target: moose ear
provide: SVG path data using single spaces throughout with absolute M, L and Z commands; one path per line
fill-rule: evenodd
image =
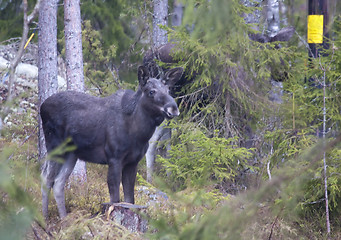
M 143 66 L 139 66 L 138 71 L 138 77 L 139 85 L 143 87 L 147 82 L 147 81 L 149 78 L 149 72 L 147 68 Z
M 180 79 L 183 73 L 183 68 L 179 67 L 168 70 L 165 74 L 164 79 L 165 84 L 171 87 L 173 87 Z

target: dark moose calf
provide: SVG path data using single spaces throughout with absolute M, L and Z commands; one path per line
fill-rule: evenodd
M 47 149 L 49 153 L 69 138 L 76 149 L 62 154 L 63 162 L 50 159 L 42 165 L 42 204 L 43 214 L 47 219 L 48 213 L 48 195 L 52 187 L 60 216 L 63 219 L 66 215 L 64 187 L 67 180 L 73 169 L 78 158 L 88 162 L 103 164 L 108 164 L 108 173 L 107 180 L 110 196 L 110 201 L 114 203 L 119 202 L 119 187 L 122 179 L 125 202 L 134 203 L 134 187 L 138 163 L 143 157 L 148 147 L 148 142 L 157 127 L 165 118 L 169 119 L 179 115 L 177 104 L 169 94 L 169 88 L 182 76 L 183 68 L 174 68 L 165 73 L 161 79 L 150 78 L 146 67 L 140 66 L 138 70 L 139 87 L 137 92 L 130 90 L 120 90 L 108 97 L 102 98 L 87 95 L 79 92 L 69 91 L 58 93 L 48 98 L 42 105 L 40 111 Z

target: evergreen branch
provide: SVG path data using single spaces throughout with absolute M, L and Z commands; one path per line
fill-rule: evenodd
M 149 29 L 149 26 L 144 26 L 142 30 L 141 31 L 133 44 L 131 44 L 121 63 L 117 69 L 118 69 L 119 72 L 119 70 L 123 64 L 127 61 L 127 57 L 128 58 L 130 54 L 135 48 L 138 42 L 140 42 L 141 39 L 144 32 L 148 29 Z
M 192 97 L 196 94 L 208 88 L 208 86 L 204 87 L 194 92 L 184 95 L 176 97 L 175 99 L 180 99 L 188 97 Z

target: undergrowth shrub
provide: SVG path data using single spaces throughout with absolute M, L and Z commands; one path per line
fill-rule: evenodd
M 164 213 L 157 219 L 150 222 L 158 231 L 150 235 L 150 239 L 210 239 L 284 239 L 312 239 L 316 240 L 325 239 L 339 239 L 340 233 L 337 231 L 328 237 L 325 235 L 325 231 L 317 231 L 312 228 L 312 220 L 315 228 L 319 221 L 323 225 L 324 220 L 320 213 L 317 215 L 311 215 L 303 220 L 300 215 L 300 203 L 306 193 L 305 185 L 312 179 L 313 174 L 319 165 L 323 150 L 323 144 L 320 142 L 306 149 L 286 161 L 286 165 L 276 170 L 275 175 L 271 180 L 265 181 L 256 189 L 249 189 L 243 193 L 228 198 L 221 202 L 212 209 L 202 208 L 208 203 L 203 198 L 203 193 L 198 191 L 191 194 L 187 191 L 180 192 L 171 197 L 178 205 L 172 209 L 170 213 Z M 330 142 L 325 150 L 329 154 L 334 151 L 334 148 L 340 145 L 335 140 Z
M 248 164 L 247 160 L 251 158 L 252 154 L 252 150 L 237 146 L 235 137 L 227 139 L 216 136 L 207 137 L 201 129 L 190 126 L 183 126 L 183 129 L 177 129 L 177 132 L 173 131 L 173 135 L 177 140 L 169 152 L 169 158 L 160 157 L 158 160 L 163 166 L 165 170 L 166 181 L 169 182 L 174 190 L 180 190 L 190 186 L 193 187 L 206 186 L 214 183 L 215 181 L 220 182 L 227 180 L 233 181 L 235 176 L 241 171 L 247 168 L 254 168 Z
M 312 175 L 312 178 L 304 184 L 305 194 L 300 203 L 302 216 L 309 216 L 314 215 L 318 213 L 323 216 L 325 213 L 325 194 L 323 168 L 323 162 L 322 159 L 319 163 L 319 168 L 309 170 Z M 334 149 L 326 156 L 328 160 L 328 193 L 329 207 L 331 220 L 335 225 L 339 225 L 341 222 L 340 216 L 341 212 L 341 179 L 340 175 L 341 171 L 341 166 L 340 162 L 341 156 L 341 149 Z M 324 223 L 319 227 L 324 226 Z
M 106 178 L 107 174 L 107 166 L 100 165 L 96 164 L 87 163 L 87 181 L 82 184 L 78 184 L 77 182 L 70 181 L 66 186 L 66 196 L 67 208 L 71 209 L 72 212 L 76 210 L 84 210 L 91 214 L 95 214 L 101 212 L 102 204 L 106 202 L 110 202 Z

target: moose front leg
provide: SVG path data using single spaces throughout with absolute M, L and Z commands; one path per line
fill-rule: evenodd
M 139 163 L 132 163 L 134 164 L 130 164 L 126 165 L 123 169 L 122 176 L 122 182 L 124 194 L 124 200 L 125 202 L 134 204 L 134 187 L 136 178 L 137 170 L 137 164 Z
M 108 169 L 107 182 L 109 190 L 110 198 L 110 202 L 113 203 L 117 203 L 120 201 L 119 190 L 121 179 L 122 173 L 122 169 L 121 164 L 117 163 L 110 163 Z

